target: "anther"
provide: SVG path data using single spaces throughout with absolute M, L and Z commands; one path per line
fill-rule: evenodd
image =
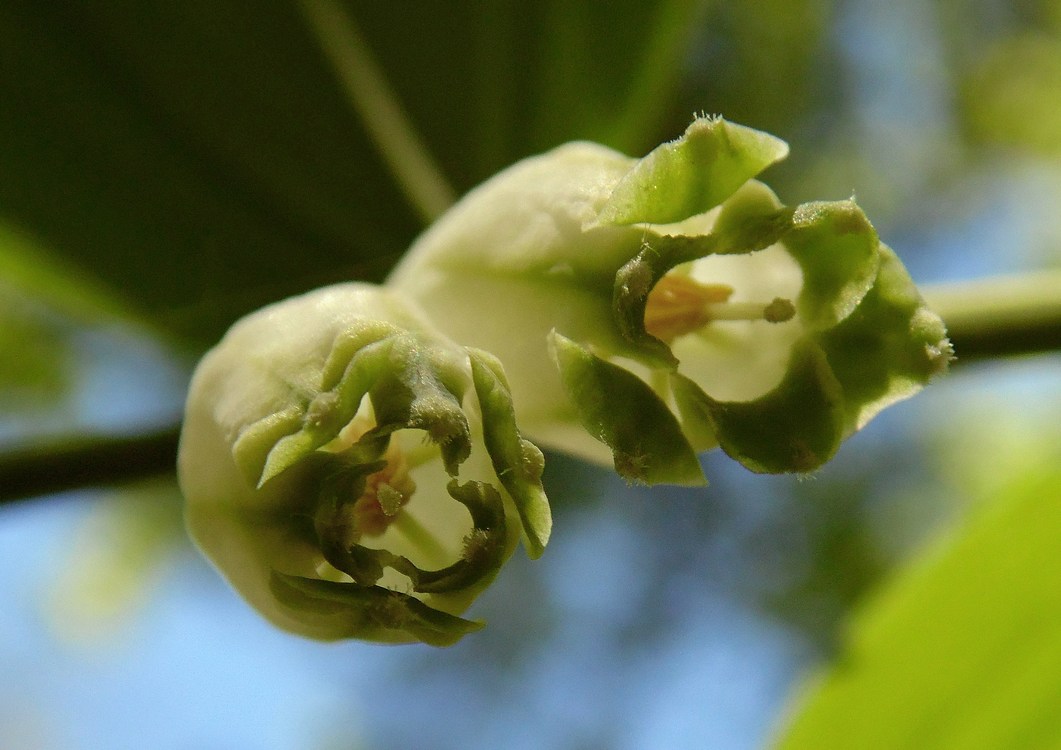
M 649 294 L 645 310 L 644 326 L 648 333 L 668 343 L 681 336 L 696 332 L 713 321 L 757 321 L 762 320 L 773 323 L 785 322 L 795 315 L 795 308 L 791 301 L 779 297 L 768 303 L 728 301 L 733 292 L 732 287 L 720 284 L 704 284 L 686 276 L 669 273 L 659 281 Z
M 383 469 L 367 476 L 364 490 L 353 506 L 354 527 L 361 536 L 377 536 L 383 534 L 396 519 L 404 505 L 411 499 L 416 487 L 409 474 L 408 466 L 404 456 L 393 440 L 384 455 L 387 464 Z

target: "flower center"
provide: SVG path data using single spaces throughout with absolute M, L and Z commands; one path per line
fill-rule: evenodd
M 392 439 L 383 457 L 386 462 L 386 467 L 366 477 L 365 489 L 354 503 L 352 509 L 355 527 L 361 535 L 373 537 L 382 535 L 397 518 L 403 506 L 408 503 L 417 488 L 409 473 L 409 466 L 405 456 L 397 446 L 397 441 Z
M 650 291 L 646 304 L 644 321 L 646 332 L 667 343 L 679 337 L 698 331 L 712 321 L 750 321 L 763 320 L 774 323 L 785 322 L 795 316 L 795 308 L 791 301 L 783 298 L 776 298 L 770 303 L 748 302 L 728 302 L 729 298 L 733 293 L 733 288 L 723 284 L 704 284 L 688 276 L 679 274 L 666 274 Z

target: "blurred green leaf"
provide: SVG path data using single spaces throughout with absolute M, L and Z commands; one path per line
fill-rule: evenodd
M 198 2 L 177 4 L 101 3 L 74 5 L 13 2 L 0 8 L 0 98 L 6 103 L 0 118 L 0 208 L 80 266 L 152 311 L 184 309 L 190 317 L 173 321 L 179 331 L 212 337 L 231 316 L 330 266 L 356 266 L 360 259 L 396 252 L 410 219 L 404 205 L 334 92 L 312 41 L 303 33 L 293 7 Z M 245 294 L 244 299 L 214 302 L 228 293 Z M 187 311 L 198 302 L 208 308 Z
M 984 142 L 1017 147 L 1055 157 L 1061 156 L 1061 38 L 1061 22 L 1053 32 L 1038 26 L 998 41 L 988 49 L 966 83 L 962 102 L 973 134 Z
M 843 748 L 993 749 L 1061 747 L 1061 725 L 1057 711 L 1061 694 L 1061 565 L 1061 452 L 1056 427 L 1037 434 L 1024 422 L 1023 440 L 1013 439 L 1020 462 L 996 461 L 997 470 L 981 484 L 984 506 L 968 526 L 907 569 L 857 617 L 840 660 L 808 693 L 777 745 L 785 750 Z
M 181 496 L 174 479 L 167 477 L 137 483 L 107 494 L 94 504 L 68 543 L 68 558 L 48 593 L 48 624 L 67 640 L 85 646 L 96 645 L 109 636 L 121 635 L 125 621 L 135 616 L 151 597 L 160 593 L 180 553 L 190 549 L 184 529 Z
M 1058 95 L 1061 85 L 1061 3 L 1056 0 L 1023 0 L 1016 2 L 986 4 L 977 0 L 947 0 L 939 5 L 943 13 L 941 29 L 948 44 L 955 85 L 955 105 L 966 137 L 974 147 L 976 158 L 996 150 L 1011 153 L 1017 149 L 1029 154 L 1055 159 L 1061 155 L 1061 100 Z
M 695 60 L 684 83 L 687 91 L 694 91 L 711 113 L 723 114 L 727 119 L 781 135 L 788 141 L 793 123 L 813 117 L 818 128 L 826 124 L 819 119 L 837 104 L 838 83 L 842 80 L 839 55 L 834 47 L 836 40 L 829 35 L 841 4 L 833 0 L 760 0 L 754 3 L 714 3 L 706 15 L 694 49 Z M 802 148 L 794 148 L 797 159 Z
M 205 344 L 238 315 L 271 300 L 333 280 L 381 277 L 421 227 L 348 101 L 297 3 L 257 4 L 236 0 L 146 4 L 125 0 L 54 5 L 15 0 L 0 7 L 0 210 L 69 259 L 83 274 L 117 290 L 176 332 Z M 454 188 L 462 192 L 519 157 L 572 138 L 591 138 L 629 149 L 641 148 L 666 116 L 700 0 L 624 0 L 595 7 L 564 2 L 435 2 L 346 4 L 398 98 Z
M 79 281 L 55 259 L 50 257 L 34 239 L 0 221 L 0 407 L 6 412 L 27 410 L 47 404 L 53 406 L 62 398 L 70 383 L 73 366 L 70 349 L 71 321 L 96 321 L 103 315 L 121 314 L 121 307 L 103 292 Z
M 0 281 L 0 409 L 6 412 L 29 408 L 57 399 L 67 386 L 70 366 L 65 337 L 60 329 L 44 315 L 44 311 L 30 300 L 19 296 Z
M 121 298 L 110 290 L 93 283 L 91 279 L 78 277 L 78 269 L 65 262 L 36 238 L 0 220 L 0 285 L 5 290 L 4 299 L 11 300 L 16 293 L 30 298 L 67 318 L 80 323 L 97 322 L 101 317 L 120 318 L 134 317 L 135 313 L 123 305 Z

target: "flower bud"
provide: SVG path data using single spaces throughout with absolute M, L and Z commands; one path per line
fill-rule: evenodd
M 436 331 L 415 309 L 393 293 L 368 284 L 342 284 L 271 305 L 240 320 L 199 364 L 190 387 L 178 461 L 187 525 L 194 540 L 228 580 L 259 611 L 281 628 L 316 639 L 358 638 L 391 643 L 416 641 L 448 646 L 482 625 L 459 616 L 498 573 L 521 534 L 530 556 L 540 556 L 550 532 L 550 510 L 541 485 L 542 454 L 517 431 L 509 389 L 499 362 L 486 352 L 460 347 Z
M 610 458 L 620 474 L 632 482 L 703 484 L 697 453 L 717 446 L 755 472 L 808 472 L 831 457 L 842 441 L 889 404 L 911 395 L 946 367 L 952 352 L 941 320 L 926 308 L 903 266 L 852 200 L 785 207 L 755 175 L 787 155 L 787 146 L 775 137 L 716 118 L 697 118 L 679 140 L 661 145 L 640 161 L 591 143 L 572 143 L 513 165 L 468 194 L 416 242 L 387 283 L 418 302 L 441 331 L 494 352 L 506 366 L 522 427 L 540 443 L 596 460 Z

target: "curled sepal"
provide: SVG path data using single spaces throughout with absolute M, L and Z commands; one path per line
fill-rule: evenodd
M 572 402 L 577 406 L 580 419 L 585 429 L 612 450 L 615 471 L 628 481 L 645 484 L 668 483 L 682 485 L 704 485 L 706 481 L 695 453 L 674 415 L 650 386 L 628 370 L 601 359 L 571 340 L 554 332 L 551 343 L 564 386 Z
M 325 364 L 320 390 L 315 390 L 311 400 L 300 399 L 303 409 L 288 407 L 280 411 L 288 425 L 295 426 L 294 414 L 298 413 L 301 420 L 296 430 L 278 440 L 267 453 L 257 484 L 261 485 L 335 438 L 357 413 L 365 396 L 369 397 L 375 416 L 376 425 L 370 433 L 374 438 L 400 428 L 422 429 L 440 447 L 447 470 L 452 474 L 470 452 L 469 426 L 461 405 L 465 375 L 445 349 L 425 344 L 424 337 L 399 330 L 372 325 L 370 337 L 358 330 L 345 332 L 338 337 Z M 234 449 L 237 460 L 251 472 L 255 467 L 248 456 L 262 453 L 262 445 L 275 436 L 273 431 L 260 435 L 255 422 L 241 437 Z M 272 428 L 277 415 L 270 415 L 260 420 Z M 337 370 L 342 372 L 334 382 L 326 375 Z
M 852 201 L 810 203 L 799 206 L 794 213 L 791 230 L 783 238 L 784 247 L 802 268 L 803 285 L 795 305 L 804 328 L 819 330 L 833 327 L 852 313 L 875 282 L 880 261 L 881 246 L 875 230 L 860 208 Z
M 851 315 L 838 325 L 824 333 L 819 340 L 835 376 L 843 388 L 848 431 L 858 430 L 885 407 L 913 395 L 930 379 L 946 370 L 953 354 L 943 321 L 926 307 L 916 287 L 898 258 L 890 248 L 880 245 L 880 268 L 875 283 Z
M 705 212 L 720 204 L 742 185 L 770 165 L 785 158 L 788 152 L 787 144 L 774 136 L 715 117 L 702 118 L 691 123 L 681 138 L 658 147 L 638 162 L 617 184 L 600 213 L 602 223 L 625 225 L 637 223 L 668 224 Z
M 392 293 L 368 284 L 347 284 L 323 289 L 267 307 L 238 322 L 198 366 L 190 387 L 179 458 L 179 476 L 186 499 L 186 520 L 193 539 L 239 592 L 276 625 L 300 634 L 325 640 L 353 637 L 390 642 L 450 643 L 473 626 L 457 617 L 495 577 L 523 532 L 530 555 L 539 556 L 548 538 L 549 508 L 540 482 L 542 453 L 519 435 L 501 366 L 483 352 L 470 352 L 434 330 L 414 307 Z
M 809 472 L 817 468 L 834 455 L 846 433 L 843 395 L 841 387 L 828 364 L 824 352 L 813 342 L 804 342 L 794 350 L 784 378 L 777 387 L 760 397 L 746 402 L 722 402 L 701 393 L 695 384 L 679 375 L 682 392 L 690 405 L 698 403 L 701 416 L 706 413 L 713 424 L 715 436 L 724 451 L 750 469 L 762 473 Z
M 481 591 L 493 580 L 503 564 L 510 548 L 503 498 L 496 489 L 482 482 L 469 482 L 462 485 L 452 479 L 445 488 L 451 497 L 466 508 L 473 526 L 464 537 L 458 559 L 447 567 L 424 570 L 408 558 L 380 548 L 368 547 L 351 540 L 359 539 L 356 518 L 351 517 L 347 504 L 337 500 L 330 491 L 317 511 L 315 529 L 322 554 L 325 560 L 337 570 L 349 576 L 356 585 L 373 586 L 381 580 L 389 568 L 408 579 L 409 586 L 414 593 L 439 594 L 457 592 L 464 594 Z M 409 535 L 424 534 L 426 530 L 415 528 L 404 530 Z M 362 479 L 357 492 L 363 492 L 364 484 Z
M 403 571 L 409 575 L 414 590 L 421 593 L 439 593 L 481 588 L 491 582 L 504 563 L 508 542 L 504 505 L 500 493 L 489 485 L 479 482 L 471 482 L 461 485 L 454 480 L 449 483 L 448 490 L 451 496 L 465 506 L 472 518 L 473 528 L 464 538 L 459 560 L 451 565 L 440 570 L 426 571 L 413 567 L 410 562 Z
M 498 477 L 514 501 L 524 529 L 524 542 L 530 556 L 535 559 L 542 554 L 550 536 L 552 523 L 550 507 L 541 483 L 544 461 L 543 454 L 535 445 L 521 436 L 517 424 L 509 386 L 501 363 L 490 353 L 476 349 L 469 349 L 473 381 L 482 414 L 484 439 Z
M 463 636 L 481 629 L 485 623 L 465 619 L 431 608 L 414 596 L 376 586 L 364 587 L 353 584 L 285 574 L 273 571 L 270 580 L 270 592 L 284 607 L 306 613 L 305 619 L 314 621 L 316 630 L 330 633 L 332 639 L 357 639 L 386 642 L 392 639 L 394 633 L 404 633 L 428 645 L 443 647 L 457 643 Z

